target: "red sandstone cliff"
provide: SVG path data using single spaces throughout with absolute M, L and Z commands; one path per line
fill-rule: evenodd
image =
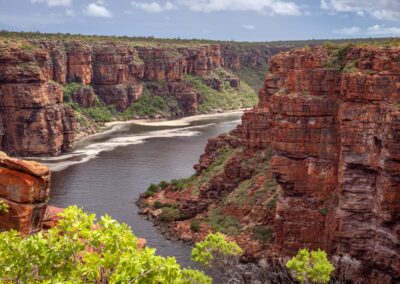
M 124 111 L 142 95 L 145 82 L 154 94 L 164 97 L 173 97 L 183 110 L 182 116 L 196 114 L 201 97 L 183 77 L 185 73 L 201 76 L 210 87 L 220 90 L 222 85 L 227 82 L 235 89 L 239 88 L 240 82 L 237 76 L 230 76 L 220 79 L 209 77 L 212 71 L 222 67 L 237 69 L 243 64 L 254 66 L 266 61 L 271 54 L 275 53 L 280 49 L 264 47 L 240 50 L 233 49 L 228 45 L 208 44 L 181 46 L 137 46 L 129 42 L 97 42 L 41 40 L 20 40 L 13 43 L 4 43 L 0 45 L 0 149 L 12 155 L 56 155 L 73 147 L 77 125 L 73 109 L 63 104 L 63 85 L 70 83 L 78 83 L 90 86 L 94 88 L 78 90 L 72 95 L 72 100 L 85 108 L 93 106 L 95 102 L 94 92 L 107 105 L 112 105 L 119 111 Z
M 200 222 L 199 232 L 192 232 L 190 238 L 199 239 L 212 227 L 232 232 L 228 226 L 237 226 L 232 237 L 244 247 L 248 258 L 292 256 L 301 248 L 324 249 L 331 255 L 349 255 L 363 262 L 363 276 L 368 283 L 397 283 L 400 279 L 400 115 L 400 48 L 353 47 L 349 48 L 313 48 L 282 53 L 272 58 L 258 106 L 244 114 L 241 126 L 232 132 L 210 140 L 199 164 L 195 166 L 196 176 L 184 181 L 184 189 L 178 192 L 171 185 L 147 200 L 152 207 L 155 201 L 180 204 L 179 209 L 187 217 Z M 184 220 L 171 223 L 170 228 L 183 239 L 188 239 L 189 221 Z M 257 241 L 255 228 L 263 226 L 267 241 Z M 217 216 L 215 212 L 229 217 L 230 222 Z
M 260 95 L 260 105 L 243 117 L 243 141 L 250 151 L 271 146 L 277 153 L 271 160 L 271 171 L 281 188 L 274 220 L 274 230 L 276 237 L 274 248 L 283 253 L 291 254 L 303 246 L 314 248 L 319 247 L 336 254 L 349 254 L 363 261 L 372 281 L 386 283 L 400 278 L 400 166 L 399 151 L 400 147 L 399 124 L 400 110 L 398 104 L 400 100 L 400 50 L 396 48 L 353 48 L 342 51 L 344 57 L 339 59 L 335 51 L 323 49 L 283 53 L 273 58 L 264 88 Z M 342 71 L 326 68 L 327 62 L 341 60 L 337 65 Z
M 8 212 L 0 212 L 0 231 L 13 229 L 19 231 L 23 234 L 29 234 L 39 232 L 42 228 L 42 221 L 45 213 L 50 192 L 50 173 L 48 168 L 35 162 L 21 160 L 10 158 L 0 151 L 0 201 L 8 205 Z

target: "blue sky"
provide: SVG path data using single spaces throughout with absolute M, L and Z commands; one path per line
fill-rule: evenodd
M 0 29 L 20 31 L 32 31 L 108 35 L 149 36 L 169 38 L 199 38 L 229 40 L 256 41 L 313 39 L 364 37 L 379 37 L 400 36 L 400 0 L 234 0 L 86 0 L 0 0 Z

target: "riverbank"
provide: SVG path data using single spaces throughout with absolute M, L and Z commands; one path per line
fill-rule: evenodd
M 156 126 L 175 127 L 188 126 L 191 122 L 233 115 L 242 114 L 250 108 L 244 108 L 246 109 L 241 109 L 219 112 L 212 113 L 206 114 L 200 114 L 189 116 L 182 117 L 174 119 L 144 119 L 120 120 L 109 122 L 104 123 L 102 127 L 98 128 L 96 133 L 88 134 L 76 139 L 75 143 L 77 146 L 81 142 L 94 137 L 105 134 L 115 131 L 118 127 L 131 124 L 135 124 L 145 126 Z

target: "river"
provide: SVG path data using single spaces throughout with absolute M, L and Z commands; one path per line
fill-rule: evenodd
M 106 213 L 121 222 L 128 223 L 136 235 L 147 240 L 148 245 L 157 249 L 157 253 L 164 256 L 175 256 L 178 262 L 184 266 L 196 267 L 190 260 L 191 247 L 179 242 L 171 242 L 165 239 L 150 222 L 137 214 L 139 210 L 135 203 L 140 193 L 144 192 L 150 183 L 157 183 L 162 180 L 187 177 L 194 173 L 193 166 L 198 160 L 203 151 L 208 139 L 230 130 L 240 123 L 240 112 L 185 118 L 176 121 L 158 122 L 138 122 L 118 123 L 110 126 L 107 131 L 87 138 L 78 143 L 74 151 L 63 156 L 44 158 L 39 161 L 49 166 L 52 171 L 52 187 L 50 204 L 60 207 L 66 207 L 70 205 L 77 205 L 86 211 L 95 213 L 100 216 Z

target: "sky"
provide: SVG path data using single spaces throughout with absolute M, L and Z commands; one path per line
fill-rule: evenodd
M 0 0 L 0 29 L 18 31 L 58 32 L 62 33 L 128 36 L 152 36 L 166 38 L 195 38 L 219 40 L 254 41 L 325 39 L 365 37 L 391 37 L 400 36 L 400 0 L 207 0 L 47 0 Z

